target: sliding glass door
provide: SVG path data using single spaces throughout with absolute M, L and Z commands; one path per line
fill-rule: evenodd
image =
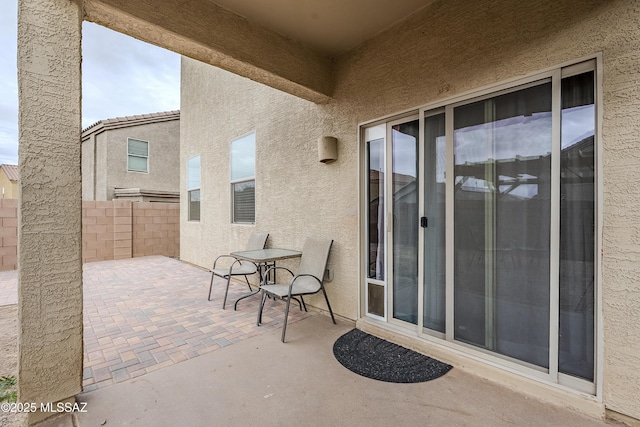
M 386 317 L 386 300 L 391 306 L 390 314 L 393 319 L 414 324 L 418 323 L 418 173 L 418 158 L 419 120 L 413 119 L 404 119 L 368 128 L 365 132 L 367 179 L 367 228 L 366 232 L 367 248 L 367 274 L 366 307 L 367 313 L 379 317 Z M 390 276 L 385 273 L 389 265 Z
M 410 120 L 390 124 L 392 152 L 392 176 L 391 183 L 392 205 L 392 228 L 393 280 L 392 284 L 393 294 L 393 318 L 414 324 L 418 323 L 418 167 L 417 162 L 418 156 L 419 120 Z
M 562 139 L 560 165 L 560 241 L 559 274 L 560 278 L 559 295 L 559 372 L 591 381 L 594 377 L 595 321 L 595 223 L 596 218 L 595 199 L 595 73 L 591 71 L 562 78 Z
M 424 117 L 423 172 L 424 187 L 423 196 L 423 216 L 420 222 L 423 232 L 423 326 L 427 332 L 432 331 L 445 334 L 446 296 L 446 257 L 445 234 L 446 226 L 445 183 L 446 159 L 445 113 L 436 113 Z
M 434 338 L 445 340 L 458 349 L 532 375 L 589 392 L 595 391 L 598 230 L 597 226 L 596 97 L 595 60 L 546 72 L 511 87 L 504 85 L 498 90 L 419 111 L 412 115 L 381 122 L 364 129 L 366 168 L 366 314 Z
M 549 363 L 550 240 L 551 208 L 552 95 L 550 81 L 524 89 L 460 106 L 454 108 L 454 247 L 454 339 L 546 368 Z

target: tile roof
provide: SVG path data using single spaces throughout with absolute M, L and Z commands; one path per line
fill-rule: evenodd
M 18 181 L 19 179 L 19 170 L 18 165 L 2 164 L 0 167 L 4 172 L 10 181 Z
M 97 121 L 83 130 L 83 133 L 90 132 L 95 128 L 101 125 L 110 127 L 112 126 L 116 127 L 142 123 L 176 119 L 179 119 L 180 113 L 179 109 L 170 111 L 128 116 L 112 118 Z

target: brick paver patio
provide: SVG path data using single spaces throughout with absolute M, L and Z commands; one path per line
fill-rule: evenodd
M 210 272 L 177 260 L 159 256 L 153 256 L 113 261 L 104 261 L 84 264 L 84 390 L 88 391 L 139 376 L 198 356 L 282 326 L 283 302 L 267 302 L 260 328 L 255 325 L 259 299 L 258 295 L 241 301 L 237 311 L 233 311 L 233 301 L 248 291 L 246 284 L 232 283 L 226 311 L 221 308 L 224 289 L 224 281 L 215 282 L 211 301 L 207 301 Z M 0 272 L 0 305 L 17 304 L 17 273 L 13 272 Z M 290 313 L 290 323 L 303 319 L 311 314 L 292 309 Z

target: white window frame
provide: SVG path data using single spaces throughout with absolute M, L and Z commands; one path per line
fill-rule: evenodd
M 385 222 L 383 225 L 385 235 L 384 242 L 382 246 L 384 255 L 383 264 L 384 280 L 369 278 L 367 273 L 364 273 L 365 282 L 364 289 L 364 315 L 378 320 L 387 321 L 387 307 L 389 306 L 388 295 L 388 259 L 387 255 L 389 242 L 386 236 L 387 225 L 386 220 L 387 216 L 384 214 Z M 382 139 L 385 150 L 383 154 L 383 169 L 386 174 L 387 168 L 387 126 L 385 122 L 380 124 L 369 126 L 362 129 L 364 145 L 373 140 Z M 382 287 L 384 300 L 383 314 L 379 315 L 369 311 L 369 284 Z M 365 201 L 365 208 L 368 213 L 368 195 L 370 182 L 367 176 L 364 180 L 363 186 L 365 193 L 364 197 Z M 364 228 L 364 237 L 365 245 L 369 245 L 369 226 L 368 221 Z M 388 185 L 384 185 L 382 196 L 386 204 L 387 196 L 387 189 Z M 366 156 L 366 149 L 363 148 L 364 164 L 366 169 L 369 165 Z M 368 249 L 367 247 L 366 255 L 368 264 Z M 370 268 L 367 265 L 365 272 Z
M 201 210 L 199 209 L 198 215 L 198 219 L 192 219 L 191 214 L 191 193 L 198 190 L 200 199 L 198 202 L 201 209 L 202 194 L 201 187 L 201 155 L 196 155 L 191 157 L 187 161 L 187 220 L 190 222 L 201 222 Z M 190 162 L 197 158 L 199 164 L 198 171 L 198 178 L 197 185 L 192 185 L 189 178 L 190 174 Z
M 254 201 L 254 219 L 252 222 L 248 221 L 237 221 L 235 217 L 235 194 L 234 190 L 236 185 L 239 184 L 253 182 L 254 184 L 254 192 L 256 185 L 256 175 L 255 170 L 256 166 L 255 161 L 255 154 L 256 132 L 253 131 L 232 140 L 229 145 L 230 185 L 230 218 L 232 224 L 247 225 L 255 225 L 256 209 L 255 198 Z M 245 140 L 250 137 L 253 137 L 254 151 L 253 175 L 244 177 L 237 179 L 233 179 L 233 144 Z
M 149 173 L 149 162 L 150 146 L 149 141 L 144 140 L 136 138 L 128 137 L 127 140 L 127 172 L 144 173 Z M 147 149 L 147 154 L 146 156 L 134 154 L 129 153 L 129 145 L 132 140 L 146 143 Z M 129 158 L 131 157 L 144 158 L 146 161 L 146 170 L 131 169 L 129 165 Z

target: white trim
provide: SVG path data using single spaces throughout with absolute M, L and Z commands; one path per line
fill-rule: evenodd
M 231 184 L 236 184 L 250 181 L 254 181 L 256 180 L 255 176 L 252 176 L 252 177 L 235 180 L 231 180 L 230 183 Z
M 595 216 L 594 245 L 594 350 L 594 377 L 593 382 L 558 372 L 558 383 L 588 393 L 594 394 L 600 403 L 603 399 L 603 366 L 604 362 L 603 341 L 602 288 L 602 257 L 603 191 L 604 191 L 602 154 L 603 150 L 602 137 L 603 109 L 602 100 L 603 72 L 602 54 L 598 53 L 593 57 L 582 62 L 561 69 L 562 79 L 572 76 L 589 72 L 594 72 L 594 102 L 595 110 L 594 155 L 595 190 L 594 199 Z
M 424 266 L 425 253 L 424 249 L 425 241 L 425 229 L 420 225 L 421 218 L 425 216 L 424 198 L 425 184 L 425 147 L 424 111 L 420 110 L 418 118 L 419 124 L 419 134 L 417 144 L 417 191 L 418 215 L 417 219 L 419 223 L 418 228 L 417 254 L 418 274 L 417 279 L 418 285 L 417 330 L 422 331 L 424 327 L 424 286 L 425 282 L 424 278 L 425 272 Z
M 358 274 L 363 278 L 358 283 L 364 283 L 364 295 L 361 316 L 371 316 L 381 319 L 386 319 L 388 303 L 387 294 L 388 265 L 387 261 L 388 245 L 386 234 L 387 234 L 386 212 L 387 194 L 386 185 L 383 189 L 382 197 L 385 202 L 385 212 L 382 219 L 383 220 L 384 240 L 383 250 L 385 258 L 383 267 L 384 275 L 384 280 L 378 280 L 369 278 L 367 272 L 369 268 L 368 261 L 370 247 L 369 249 L 368 198 L 368 192 L 370 184 L 366 144 L 372 141 L 382 139 L 384 146 L 382 162 L 383 164 L 382 168 L 386 175 L 387 161 L 387 150 L 386 145 L 387 139 L 386 135 L 387 131 L 387 126 L 384 123 L 362 128 L 359 134 L 363 138 L 359 147 L 362 162 L 361 177 L 362 186 L 360 193 L 362 200 L 363 214 L 361 218 L 362 222 L 361 227 L 363 235 L 361 242 L 363 248 L 361 264 L 362 272 Z M 383 318 L 368 311 L 368 283 L 372 283 L 383 287 L 383 292 L 384 298 L 383 305 Z
M 359 199 L 357 217 L 358 223 L 358 233 L 357 258 L 359 267 L 357 273 L 358 292 L 357 305 L 357 318 L 361 318 L 365 316 L 366 307 L 365 292 L 361 291 L 366 275 L 367 267 L 368 253 L 365 255 L 363 248 L 367 246 L 366 230 L 368 221 L 366 221 L 366 206 L 369 204 L 366 196 L 366 185 L 368 185 L 365 178 L 365 172 L 366 162 L 364 159 L 367 151 L 362 148 L 365 143 L 364 132 L 366 131 L 362 128 L 358 128 L 357 136 L 358 162 L 358 197 Z
M 133 137 L 127 137 L 126 156 L 126 166 L 127 172 L 139 173 L 143 173 L 150 174 L 150 163 L 149 159 L 150 155 L 150 145 L 149 141 Z M 129 153 L 129 144 L 130 140 L 133 140 L 146 143 L 147 145 L 147 156 L 143 156 Z M 132 169 L 129 168 L 129 157 L 146 158 L 146 170 L 142 170 Z
M 386 146 L 385 165 L 386 169 L 385 176 L 391 178 L 385 179 L 386 189 L 386 198 L 385 196 L 386 210 L 385 220 L 387 223 L 387 248 L 386 252 L 387 266 L 385 274 L 387 285 L 387 307 L 391 307 L 385 309 L 385 314 L 388 322 L 391 322 L 404 325 L 409 328 L 415 328 L 418 326 L 409 322 L 395 318 L 393 313 L 394 299 L 393 293 L 394 289 L 393 262 L 394 223 L 393 218 L 394 207 L 393 196 L 393 126 L 402 124 L 417 120 L 420 120 L 419 110 L 414 109 L 393 120 L 386 122 L 386 136 L 387 134 Z M 421 151 L 420 146 L 420 139 L 416 143 L 417 152 Z M 417 196 L 417 202 L 419 199 L 419 193 Z M 419 282 L 417 287 L 420 288 Z
M 568 387 L 575 390 L 595 396 L 597 392 L 597 388 L 595 384 L 586 380 L 582 379 L 566 374 L 558 373 L 558 384 Z
M 454 278 L 455 274 L 454 255 L 455 250 L 454 245 L 455 229 L 454 224 L 454 202 L 455 174 L 454 169 L 455 165 L 454 160 L 454 123 L 453 106 L 450 105 L 445 108 L 445 144 L 446 157 L 445 188 L 445 249 L 446 254 L 445 263 L 445 337 L 447 341 L 454 341 L 454 326 L 455 322 L 454 311 L 455 304 L 454 293 Z
M 561 116 L 562 112 L 561 105 L 561 71 L 557 70 L 552 77 L 552 136 L 551 159 L 551 187 L 549 241 L 550 245 L 549 262 L 549 343 L 548 356 L 549 376 L 552 381 L 558 379 L 559 353 L 559 302 L 560 282 L 559 278 L 560 250 L 560 194 L 561 140 Z
M 385 172 L 384 187 L 385 195 L 384 218 L 385 240 L 385 280 L 387 285 L 385 289 L 385 319 L 388 321 L 393 318 L 393 296 L 392 292 L 393 286 L 393 276 L 392 272 L 393 268 L 392 250 L 393 246 L 393 204 L 391 200 L 393 194 L 392 179 L 389 179 L 392 175 L 393 154 L 391 128 L 388 123 L 385 123 L 385 145 L 384 168 Z
M 603 310 L 602 296 L 603 292 L 602 262 L 604 254 L 603 241 L 604 197 L 604 171 L 602 133 L 604 118 L 604 102 L 603 93 L 604 67 L 602 54 L 598 53 L 595 58 L 596 64 L 595 72 L 596 82 L 595 104 L 596 114 L 595 166 L 596 178 L 596 230 L 595 234 L 596 246 L 595 254 L 596 258 L 594 277 L 595 283 L 595 333 L 595 371 L 596 395 L 601 403 L 603 399 L 604 353 Z
M 596 70 L 596 59 L 592 57 L 592 59 L 581 62 L 576 64 L 563 67 L 560 69 L 561 73 L 561 78 L 565 78 L 577 75 Z

